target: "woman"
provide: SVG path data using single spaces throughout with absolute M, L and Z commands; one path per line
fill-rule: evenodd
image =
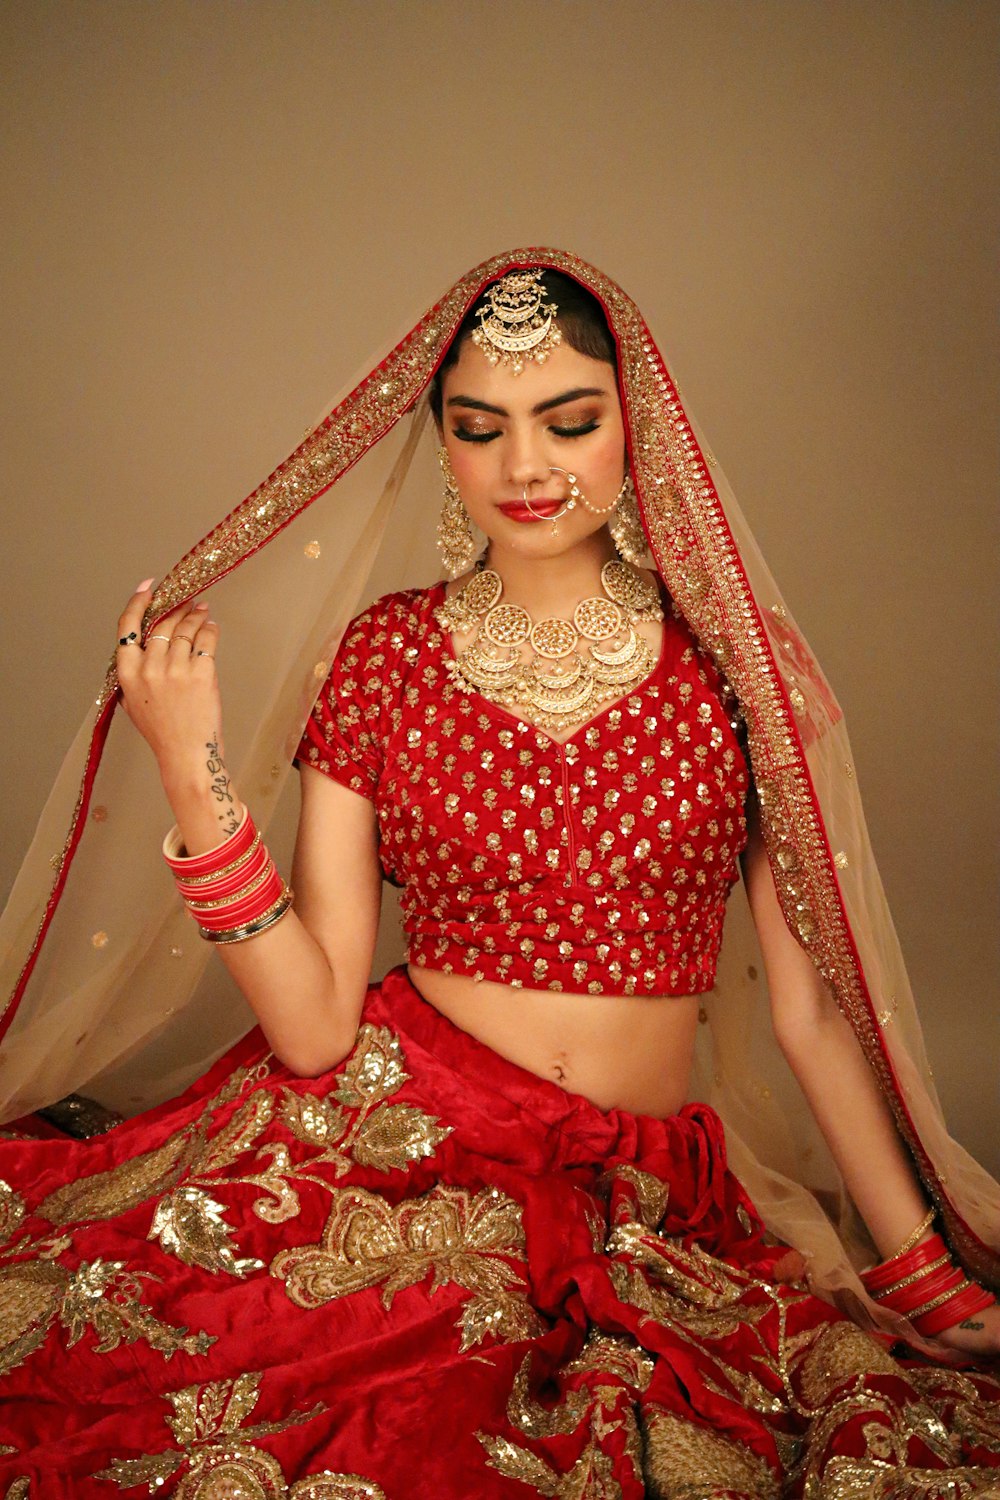
M 7 1494 L 104 1494 L 136 1488 L 188 1496 L 987 1494 L 1000 1461 L 990 1378 L 890 1353 L 893 1334 L 926 1353 L 988 1355 L 1000 1348 L 997 1306 L 975 1281 L 996 1274 L 997 1216 L 990 1185 L 945 1136 L 929 1090 L 851 788 L 838 709 L 728 507 L 644 324 L 619 289 L 571 255 L 536 252 L 496 258 L 463 279 L 283 466 L 151 595 L 146 579 L 118 622 L 117 680 L 129 718 L 150 746 L 178 826 L 164 848 L 185 904 L 259 1017 L 255 1031 L 181 1096 L 83 1146 L 18 1143 L 10 1148 L 4 1410 Z M 440 537 L 453 582 L 381 594 L 315 667 L 320 692 L 298 749 L 303 800 L 290 894 L 246 811 L 292 715 L 268 706 L 269 734 L 244 767 L 239 793 L 227 770 L 215 660 L 221 630 L 196 594 L 272 540 L 287 562 L 324 553 L 290 523 L 392 427 L 429 384 L 446 485 Z M 719 1118 L 703 1104 L 686 1105 L 699 1013 L 715 976 L 723 913 L 739 854 L 770 986 L 772 1024 L 881 1262 L 859 1279 L 813 1197 L 759 1168 L 732 1132 L 751 1197 L 728 1169 Z M 124 750 L 105 815 L 91 825 L 101 774 L 93 751 L 54 889 L 16 983 L 11 1053 L 29 1075 L 33 1036 L 58 1009 L 56 970 L 103 901 L 115 922 L 92 930 L 91 954 L 118 953 L 101 973 L 81 973 L 73 1002 L 118 1018 L 126 1045 L 170 1008 L 171 978 L 120 1003 L 122 964 L 144 979 L 167 950 L 124 852 L 112 857 L 103 830 L 129 828 Z M 339 514 L 333 534 L 356 572 L 417 454 L 420 414 L 372 514 Z M 409 963 L 368 991 L 383 876 L 401 885 Z M 717 1035 L 715 1096 L 738 1117 L 744 1098 L 727 1056 L 728 994 L 703 1006 Z M 766 1236 L 755 1203 L 800 1253 Z M 280 655 L 258 626 L 251 657 Z M 59 1080 L 89 1076 L 59 1059 Z

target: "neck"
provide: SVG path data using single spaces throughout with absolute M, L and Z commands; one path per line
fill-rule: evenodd
M 605 526 L 565 552 L 555 556 L 535 558 L 491 542 L 487 553 L 486 564 L 498 573 L 503 583 L 505 600 L 523 606 L 534 617 L 557 615 L 570 616 L 581 599 L 602 593 L 600 576 L 603 565 L 616 556 L 614 544 Z

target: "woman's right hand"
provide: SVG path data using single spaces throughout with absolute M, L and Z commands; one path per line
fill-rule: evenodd
M 215 838 L 232 831 L 242 810 L 234 798 L 225 767 L 221 725 L 221 701 L 215 663 L 219 626 L 208 618 L 207 604 L 184 606 L 163 618 L 141 644 L 142 618 L 150 600 L 152 580 L 145 580 L 132 596 L 118 621 L 117 671 L 126 713 L 155 754 L 163 783 L 183 832 L 187 823 L 199 844 L 210 828 Z

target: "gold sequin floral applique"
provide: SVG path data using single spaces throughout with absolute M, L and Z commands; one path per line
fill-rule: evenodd
M 636 1397 L 647 1387 L 653 1368 L 652 1360 L 628 1340 L 606 1335 L 591 1336 L 579 1358 L 563 1366 L 553 1377 L 563 1392 L 555 1405 L 542 1404 L 531 1392 L 531 1354 L 527 1355 L 517 1371 L 506 1413 L 513 1428 L 535 1442 L 577 1435 L 576 1454 L 559 1462 L 553 1453 L 566 1451 L 563 1442 L 544 1457 L 505 1436 L 477 1432 L 490 1466 L 506 1477 L 519 1481 L 537 1494 L 569 1500 L 608 1500 L 622 1493 L 618 1480 L 622 1462 L 631 1467 L 633 1481 L 642 1483 L 642 1444 L 635 1416 Z
M 187 1180 L 165 1195 L 156 1206 L 149 1234 L 167 1253 L 210 1272 L 243 1277 L 264 1267 L 264 1261 L 239 1255 L 219 1197 L 227 1189 L 240 1185 L 261 1191 L 252 1206 L 255 1216 L 270 1224 L 282 1224 L 300 1213 L 298 1185 L 305 1180 L 330 1191 L 333 1185 L 324 1170 L 340 1178 L 354 1166 L 372 1167 L 379 1171 L 404 1170 L 414 1161 L 430 1156 L 451 1130 L 413 1105 L 389 1100 L 407 1080 L 399 1039 L 387 1029 L 363 1025 L 356 1046 L 328 1095 L 285 1087 L 280 1102 L 271 1090 L 251 1093 L 218 1135 L 202 1142 L 189 1167 Z M 311 1154 L 296 1161 L 287 1143 L 270 1139 L 260 1145 L 265 1130 L 274 1123 L 282 1126 Z M 238 1158 L 257 1149 L 246 1169 L 232 1172 Z
M 96 1260 L 82 1263 L 72 1272 L 50 1259 L 14 1262 L 0 1270 L 0 1375 L 16 1367 L 43 1343 L 51 1327 L 58 1322 L 66 1333 L 67 1347 L 75 1345 L 89 1330 L 96 1337 L 96 1353 L 106 1353 L 141 1340 L 169 1359 L 174 1353 L 205 1354 L 215 1340 L 202 1330 L 191 1335 L 187 1329 L 161 1321 L 142 1303 L 143 1277 L 130 1273 L 122 1262 Z
M 323 1403 L 276 1421 L 262 1421 L 250 1427 L 243 1426 L 259 1403 L 262 1374 L 250 1371 L 232 1380 L 222 1380 L 167 1393 L 174 1414 L 166 1419 L 177 1446 L 136 1458 L 120 1458 L 93 1476 L 129 1488 L 145 1483 L 153 1493 L 184 1470 L 178 1486 L 169 1492 L 179 1500 L 283 1500 L 385 1500 L 379 1485 L 356 1474 L 337 1474 L 327 1470 L 288 1485 L 279 1461 L 257 1447 L 256 1441 L 308 1422 L 327 1409 Z
M 459 1318 L 462 1353 L 489 1336 L 508 1342 L 535 1337 L 544 1331 L 544 1325 L 525 1297 L 520 1267 L 510 1261 L 524 1263 L 524 1239 L 520 1206 L 493 1187 L 474 1194 L 458 1187 L 438 1186 L 425 1195 L 393 1206 L 382 1197 L 359 1188 L 338 1190 L 320 1243 L 283 1251 L 271 1263 L 271 1273 L 284 1281 L 291 1300 L 306 1310 L 371 1287 L 381 1286 L 383 1306 L 390 1309 L 396 1291 L 419 1283 L 432 1273 L 431 1292 L 452 1283 L 472 1293 Z

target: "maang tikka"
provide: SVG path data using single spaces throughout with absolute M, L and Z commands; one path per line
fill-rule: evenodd
M 445 491 L 441 514 L 437 530 L 437 545 L 442 557 L 445 572 L 449 578 L 457 578 L 470 567 L 476 555 L 476 546 L 471 520 L 459 493 L 457 483 L 446 448 L 442 445 L 437 451 L 445 482 Z
M 541 284 L 542 269 L 510 271 L 487 290 L 485 305 L 478 310 L 479 326 L 472 331 L 471 338 L 492 366 L 504 362 L 516 376 L 525 368 L 525 355 L 532 361 L 542 364 L 563 339 L 555 320 L 557 305 L 549 301 L 545 286 Z

